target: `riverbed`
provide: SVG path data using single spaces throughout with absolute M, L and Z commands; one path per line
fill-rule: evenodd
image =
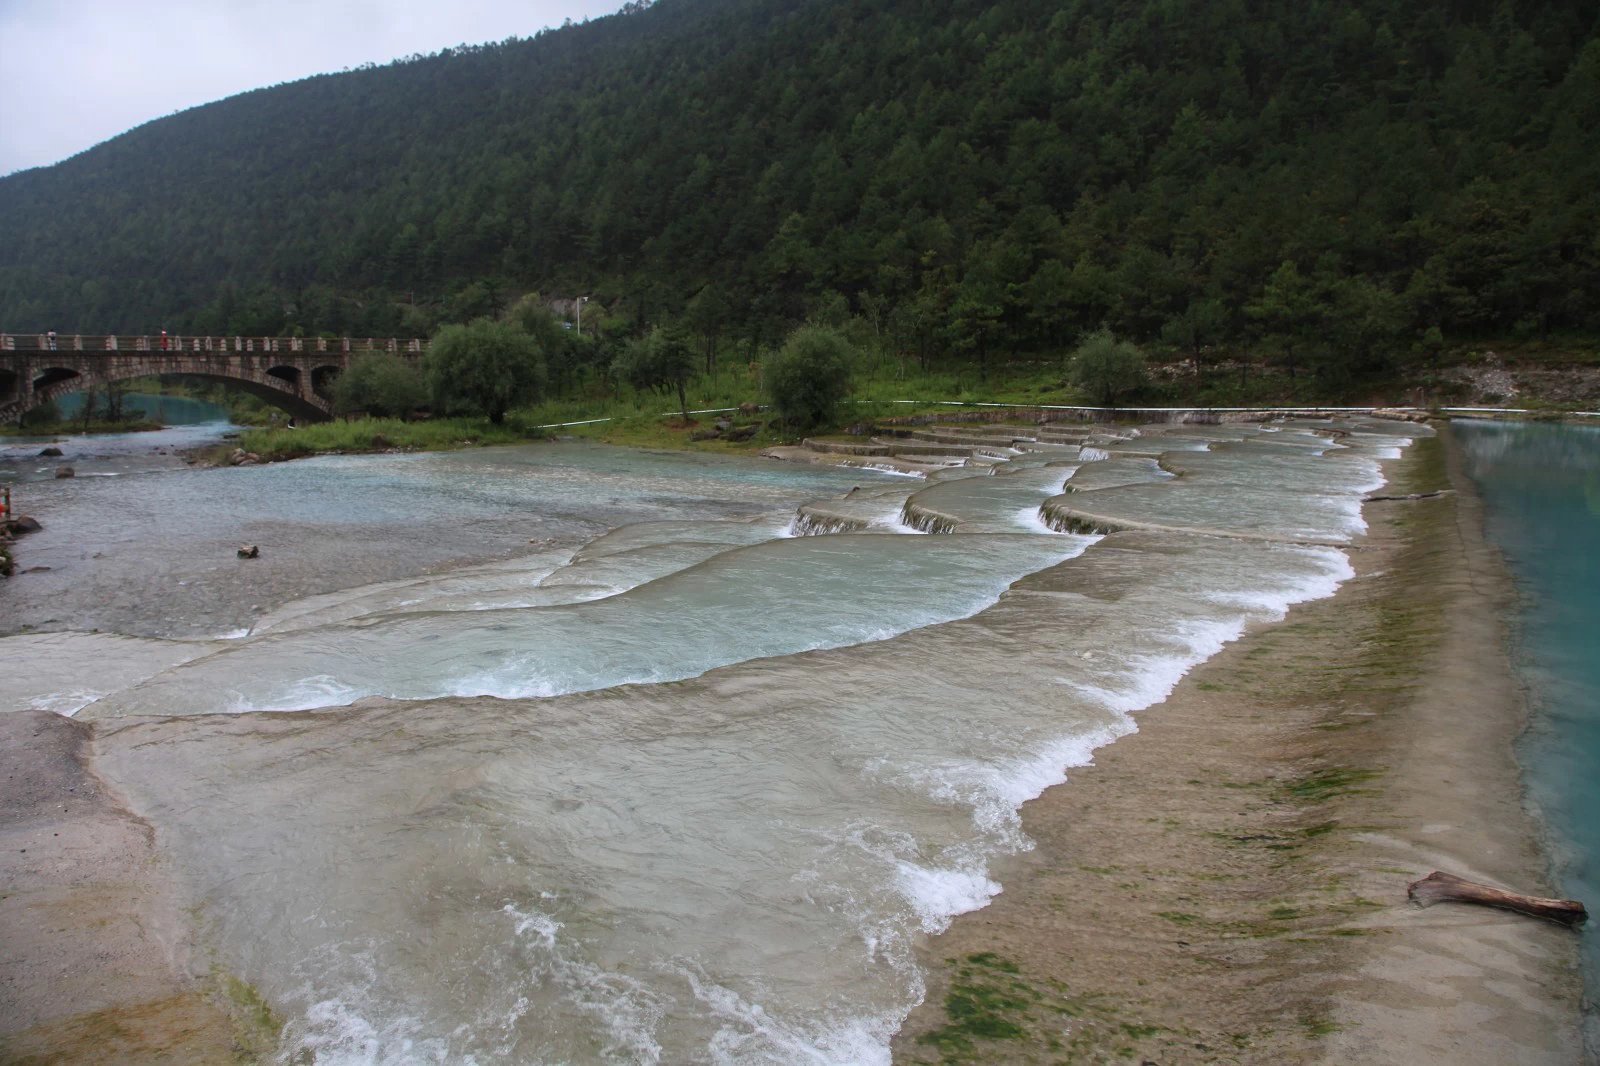
M 195 470 L 147 456 L 115 477 L 29 481 L 26 506 L 46 527 L 23 543 L 24 565 L 50 565 L 0 588 L 6 661 L 25 665 L 0 680 L 0 709 L 42 707 L 94 723 L 96 768 L 149 824 L 197 922 L 193 936 L 216 967 L 253 987 L 282 1017 L 281 1050 L 322 1063 L 887 1063 L 890 1037 L 925 990 L 916 945 L 1000 892 L 991 864 L 1030 847 L 1016 808 L 1136 725 L 1134 716 L 1248 627 L 1281 618 L 1291 604 L 1327 596 L 1353 574 L 1347 552 L 1365 533 L 1360 499 L 1383 484 L 1382 466 L 1427 427 L 1364 420 L 1129 429 L 1086 449 L 1018 440 L 1004 453 L 915 480 L 866 470 L 557 443 L 441 454 L 331 457 L 245 469 Z M 852 521 L 816 537 L 800 512 L 820 500 Z M 1058 533 L 1071 509 L 1090 510 L 1114 533 Z M 261 559 L 237 559 L 239 543 L 259 544 Z M 946 535 L 917 535 L 933 514 Z

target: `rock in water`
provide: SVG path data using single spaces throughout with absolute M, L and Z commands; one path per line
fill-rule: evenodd
M 48 446 L 40 451 L 38 454 L 41 457 L 60 457 L 64 454 L 60 448 L 53 446 Z
M 38 531 L 42 528 L 40 522 L 28 515 L 17 515 L 4 523 L 4 531 L 12 535 L 20 535 Z
M 61 466 L 56 469 L 54 476 L 58 479 L 71 478 L 75 476 L 75 469 L 70 466 Z
M 243 559 L 254 559 L 259 557 L 259 547 L 256 545 L 246 545 L 238 547 L 237 556 Z

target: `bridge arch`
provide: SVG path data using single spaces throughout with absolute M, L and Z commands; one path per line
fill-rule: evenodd
M 301 368 L 291 365 L 279 365 L 269 368 L 266 372 L 269 376 L 281 379 L 290 388 L 298 392 L 301 381 Z
M 80 376 L 79 371 L 64 367 L 47 367 L 35 373 L 32 379 L 32 388 L 36 394 L 52 388 L 63 382 L 77 380 Z M 78 391 L 81 385 L 66 391 Z
M 284 411 L 294 418 L 304 422 L 325 421 L 331 417 L 331 405 L 326 399 L 309 400 L 301 395 L 288 383 L 281 385 L 229 374 L 204 371 L 186 370 L 165 372 L 112 372 L 85 377 L 77 374 L 67 378 L 60 378 L 42 387 L 36 386 L 32 402 L 26 409 L 17 412 L 16 417 L 35 407 L 51 402 L 69 394 L 104 387 L 117 381 L 135 378 L 182 376 L 195 377 L 224 382 L 238 390 L 254 396 Z

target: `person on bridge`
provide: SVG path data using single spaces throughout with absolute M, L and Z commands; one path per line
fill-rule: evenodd
M 163 328 L 160 332 L 161 350 L 165 351 L 168 350 L 168 337 L 167 332 Z
M 57 333 L 52 329 L 47 332 L 47 350 L 53 351 L 57 350 Z

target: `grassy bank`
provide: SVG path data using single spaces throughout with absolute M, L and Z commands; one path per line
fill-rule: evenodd
M 765 401 L 759 364 L 728 362 L 714 373 L 698 375 L 686 389 L 690 418 L 685 422 L 671 396 L 623 387 L 567 383 L 567 395 L 515 410 L 500 427 L 474 419 L 438 419 L 416 422 L 376 419 L 311 425 L 295 430 L 265 427 L 248 431 L 239 444 L 266 459 L 279 460 L 320 453 L 447 449 L 470 444 L 510 444 L 556 434 L 640 448 L 695 448 L 715 452 L 751 452 L 798 439 L 766 414 L 740 416 L 736 408 Z M 1600 356 L 1590 351 L 1527 344 L 1444 352 L 1435 360 L 1400 364 L 1389 378 L 1352 383 L 1320 378 L 1304 369 L 1294 375 L 1247 352 L 1209 352 L 1203 368 L 1170 354 L 1152 357 L 1147 384 L 1121 401 L 1124 406 L 1265 407 L 1277 406 L 1506 403 L 1552 416 L 1589 405 L 1600 388 Z M 985 370 L 975 365 L 919 366 L 862 353 L 852 370 L 853 389 L 831 430 L 877 418 L 952 411 L 952 404 L 1083 405 L 1092 400 L 1069 383 L 1064 359 L 996 363 Z M 692 439 L 721 417 L 758 429 L 746 442 Z
M 225 454 L 237 446 L 273 462 L 326 453 L 358 453 L 388 451 L 446 450 L 460 447 L 519 443 L 545 436 L 516 417 L 508 417 L 504 424 L 496 425 L 485 419 L 440 419 L 408 422 L 397 419 L 370 419 L 316 423 L 292 429 L 282 427 L 249 429 L 222 449 Z

